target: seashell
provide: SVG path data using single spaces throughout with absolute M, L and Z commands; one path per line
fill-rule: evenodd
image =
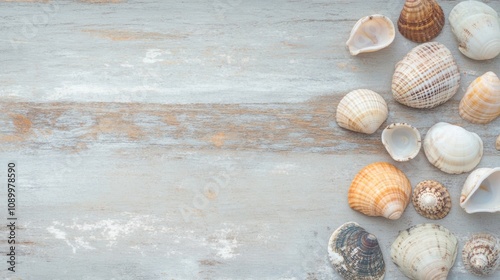
M 407 161 L 414 158 L 419 152 L 421 147 L 421 138 L 420 134 L 418 130 L 412 126 L 406 123 L 393 123 L 386 127 L 383 131 L 381 135 L 382 142 L 388 152 L 393 159 L 397 161 Z
M 459 126 L 443 122 L 439 122 L 431 127 L 425 136 L 423 145 L 425 154 L 430 163 L 444 172 L 451 174 L 460 174 L 464 172 L 468 172 L 475 168 L 479 163 L 483 154 L 483 143 L 481 139 L 476 133 L 470 132 Z
M 398 21 L 398 30 L 403 36 L 412 41 L 420 43 L 427 42 L 436 37 L 441 31 L 445 22 L 445 17 L 442 9 L 435 0 L 406 0 Z
M 329 258 L 333 267 L 345 279 L 360 280 L 383 279 L 385 274 L 385 264 L 381 250 L 376 236 L 368 232 L 358 224 L 354 222 L 348 222 L 336 229 L 330 237 L 328 245 L 328 250 Z
M 375 15 L 367 16 L 360 19 L 354 26 L 346 43 L 352 56 L 360 53 L 373 52 L 384 48 L 390 45 L 393 41 L 395 37 L 395 28 L 393 22 L 387 17 L 376 13 Z
M 457 4 L 450 12 L 449 19 L 451 25 L 452 31 L 455 35 L 459 43 L 459 50 L 466 56 L 472 59 L 481 60 L 491 59 L 497 56 L 500 52 L 500 26 L 498 14 L 494 9 L 483 3 L 478 1 L 464 1 Z
M 376 162 L 366 166 L 358 172 L 352 182 L 348 192 L 348 203 L 351 208 L 364 214 L 370 216 L 381 216 L 393 220 L 400 218 L 409 202 L 411 194 L 411 185 L 408 179 L 403 172 L 398 169 L 392 164 L 384 162 Z
M 388 114 L 388 108 L 384 99 L 377 93 L 373 91 L 365 89 L 359 89 L 350 92 L 342 98 L 337 107 L 336 116 L 336 120 L 340 127 L 354 131 L 369 134 L 374 133 L 387 118 Z
M 419 183 L 415 188 L 413 192 L 412 198 L 412 202 L 415 209 L 419 214 L 427 218 L 435 220 L 444 218 L 449 212 L 451 208 L 451 199 L 448 190 L 440 183 L 436 181 L 432 180 L 426 180 Z
M 462 260 L 466 269 L 473 274 L 477 276 L 486 276 L 494 273 L 497 268 L 500 264 L 500 240 L 491 234 L 485 233 L 479 233 L 471 236 L 472 237 L 466 242 L 462 251 Z
M 500 115 L 500 79 L 492 72 L 487 72 L 473 81 L 469 86 L 459 105 L 459 113 L 462 118 L 473 123 L 485 124 L 491 122 Z
M 468 213 L 485 212 L 495 212 L 500 211 L 500 167 L 494 168 L 479 168 L 475 170 L 469 175 L 464 183 L 461 193 L 460 202 L 461 207 Z
M 400 232 L 398 236 L 391 246 L 391 258 L 402 273 L 411 279 L 425 280 L 430 279 L 446 279 L 447 276 L 456 259 L 458 243 L 457 238 L 448 230 L 444 227 L 436 224 L 419 224 Z
M 420 45 L 412 49 L 401 61 L 396 64 L 396 68 L 392 80 L 392 93 L 396 101 L 407 106 L 415 108 L 432 108 L 444 103 L 452 97 L 458 91 L 460 80 L 460 74 L 456 63 L 450 51 L 442 44 L 435 42 L 428 42 Z
M 500 135 L 499 135 L 496 140 L 496 146 L 495 144 L 496 148 L 496 149 L 500 151 Z

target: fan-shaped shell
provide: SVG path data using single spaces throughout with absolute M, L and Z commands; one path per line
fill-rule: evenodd
M 392 164 L 384 162 L 376 162 L 366 166 L 358 172 L 352 182 L 348 192 L 348 203 L 351 208 L 364 214 L 370 216 L 381 216 L 393 220 L 400 218 L 409 202 L 411 194 L 411 185 L 408 179 L 403 172 L 398 169 Z
M 350 37 L 346 43 L 349 48 L 351 55 L 355 55 L 366 52 L 373 52 L 386 47 L 392 43 L 395 37 L 395 28 L 393 22 L 387 17 L 376 13 L 375 15 L 367 16 L 360 19 L 354 26 L 350 34 Z
M 374 280 L 383 279 L 385 274 L 385 264 L 381 250 L 376 236 L 368 232 L 358 224 L 354 222 L 348 222 L 336 229 L 330 238 L 328 245 L 329 258 L 333 267 L 344 279 L 357 280 Z
M 460 81 L 460 74 L 456 63 L 452 56 L 451 52 L 442 44 L 435 42 L 428 42 L 420 45 L 412 49 L 396 66 L 395 72 L 392 79 L 392 93 L 396 101 L 407 106 L 415 108 L 432 108 L 444 103 L 452 97 L 458 90 Z
M 359 89 L 350 92 L 342 98 L 337 107 L 336 116 L 336 120 L 339 126 L 356 132 L 360 132 L 368 134 L 374 133 L 387 118 L 388 114 L 388 108 L 384 99 L 376 92 L 366 89 Z
M 440 183 L 436 181 L 432 180 L 427 180 L 421 182 L 417 185 L 413 191 L 412 200 L 413 205 L 416 211 L 421 215 L 427 218 L 435 220 L 444 218 L 449 212 L 451 208 L 451 199 L 448 190 Z
M 432 126 L 428 131 L 424 139 L 424 151 L 426 156 L 430 163 L 444 172 L 451 174 L 460 174 L 464 172 L 469 172 L 477 166 L 481 160 L 483 153 L 483 143 L 481 139 L 476 133 L 470 132 L 461 127 L 444 122 L 440 122 Z
M 393 243 L 391 247 L 391 257 L 393 261 L 404 275 L 411 279 L 423 280 L 434 279 L 446 279 L 447 276 L 456 259 L 458 243 L 456 237 L 448 230 L 442 226 L 434 224 L 419 224 L 402 231 Z
M 473 123 L 485 124 L 491 122 L 500 115 L 500 80 L 494 72 L 487 72 L 473 81 L 469 86 L 464 97 L 462 99 L 459 106 L 459 113 L 462 118 Z
M 394 160 L 399 161 L 407 161 L 414 158 L 419 152 L 421 147 L 421 137 L 419 131 L 414 127 L 406 123 L 393 123 L 386 127 L 383 131 L 381 135 L 381 139 L 383 144 L 390 155 Z
M 462 1 L 455 6 L 450 13 L 449 18 L 452 30 L 456 37 L 459 43 L 459 50 L 465 55 L 470 58 L 477 60 L 491 59 L 497 56 L 500 52 L 500 25 L 498 15 L 496 11 L 484 3 L 477 1 Z
M 467 178 L 463 186 L 460 199 L 460 205 L 467 213 L 486 212 L 495 212 L 500 211 L 500 167 L 494 168 L 479 168 L 473 171 Z
M 485 233 L 479 233 L 471 236 L 467 242 L 466 242 L 462 251 L 462 260 L 466 269 L 473 274 L 479 276 L 492 275 L 500 264 L 500 240 L 491 234 Z
M 406 0 L 398 21 L 398 29 L 403 36 L 410 40 L 421 43 L 429 41 L 437 36 L 441 31 L 445 22 L 445 17 L 442 9 L 435 0 Z

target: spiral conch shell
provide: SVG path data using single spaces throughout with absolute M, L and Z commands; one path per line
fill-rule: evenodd
M 460 205 L 467 213 L 486 212 L 495 212 L 500 211 L 500 167 L 494 168 L 479 168 L 473 171 L 467 178 L 463 186 L 460 199 Z
M 492 275 L 500 264 L 500 240 L 491 234 L 485 233 L 478 233 L 471 236 L 467 242 L 466 242 L 462 251 L 462 260 L 466 269 L 473 274 L 479 276 Z
M 388 108 L 384 99 L 376 92 L 366 89 L 359 89 L 350 92 L 342 98 L 337 107 L 336 116 L 336 120 L 339 126 L 348 129 L 352 131 L 370 134 L 374 133 L 387 118 L 388 114 Z
M 449 18 L 452 30 L 456 37 L 459 43 L 459 50 L 466 56 L 472 59 L 481 60 L 491 59 L 500 54 L 500 26 L 498 14 L 494 9 L 483 3 L 478 1 L 462 1 L 454 7 L 450 13 Z
M 403 172 L 398 169 L 392 164 L 384 162 L 376 162 L 366 166 L 358 172 L 352 182 L 348 192 L 348 203 L 351 208 L 364 214 L 370 216 L 381 216 L 393 220 L 400 218 L 409 202 L 411 194 L 411 185 L 408 179 Z
M 396 66 L 395 72 L 392 79 L 392 93 L 396 101 L 407 106 L 415 108 L 432 108 L 444 103 L 452 97 L 458 91 L 460 80 L 460 74 L 456 63 L 450 51 L 442 44 L 435 42 L 428 42 L 420 45 L 412 49 Z
M 444 172 L 451 174 L 460 174 L 464 172 L 469 172 L 477 166 L 481 160 L 483 153 L 483 143 L 481 139 L 476 133 L 470 132 L 459 126 L 443 122 L 439 122 L 431 127 L 425 136 L 423 145 L 425 154 L 430 163 Z
M 411 279 L 421 280 L 436 279 L 446 279 L 447 276 L 456 259 L 458 243 L 457 238 L 448 230 L 444 227 L 436 224 L 419 224 L 402 231 L 393 243 L 391 247 L 391 257 L 393 261 L 404 275 Z
M 462 118 L 473 123 L 485 124 L 491 122 L 500 115 L 500 80 L 496 74 L 490 71 L 475 79 L 469 86 L 464 97 L 462 99 L 459 106 L 459 113 Z
M 346 43 L 352 56 L 360 53 L 373 52 L 386 47 L 392 43 L 395 37 L 395 28 L 393 22 L 387 17 L 376 13 L 375 15 L 367 16 L 360 19 L 354 26 L 351 32 L 350 37 Z
M 376 236 L 368 232 L 358 224 L 354 222 L 348 222 L 336 229 L 330 238 L 328 245 L 328 250 L 329 258 L 333 267 L 344 279 L 353 280 L 374 280 L 383 279 L 385 274 L 385 264 L 381 250 Z
M 440 183 L 436 181 L 432 180 L 426 180 L 419 183 L 415 188 L 413 192 L 412 198 L 412 202 L 415 209 L 419 214 L 427 218 L 435 220 L 444 218 L 449 212 L 451 208 L 451 199 L 448 190 Z
M 403 36 L 410 40 L 420 43 L 429 41 L 439 35 L 445 23 L 445 17 L 442 9 L 435 0 L 406 0 L 398 21 L 398 29 Z

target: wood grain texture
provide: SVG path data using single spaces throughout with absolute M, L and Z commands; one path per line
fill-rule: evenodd
M 0 268 L 1 279 L 340 279 L 328 262 L 326 246 L 332 231 L 345 222 L 356 221 L 379 238 L 387 266 L 386 279 L 406 279 L 390 260 L 389 248 L 399 231 L 419 223 L 432 222 L 445 226 L 459 238 L 459 251 L 470 234 L 481 231 L 500 233 L 498 213 L 466 214 L 458 205 L 460 190 L 468 174 L 448 175 L 431 166 L 422 150 L 416 158 L 406 163 L 394 163 L 379 140 L 382 127 L 393 122 L 407 122 L 418 128 L 423 137 L 433 124 L 444 120 L 480 134 L 484 144 L 484 156 L 478 167 L 500 166 L 500 151 L 495 150 L 495 140 L 500 132 L 500 118 L 487 125 L 473 125 L 458 117 L 458 104 L 470 82 L 486 71 L 500 71 L 499 57 L 488 61 L 472 61 L 459 53 L 448 22 L 436 40 L 449 47 L 461 69 L 461 86 L 457 94 L 445 104 L 430 110 L 411 109 L 395 102 L 389 88 L 395 64 L 415 45 L 397 34 L 394 44 L 379 52 L 352 57 L 344 46 L 352 26 L 362 16 L 381 13 L 396 21 L 402 4 L 398 1 L 243 1 L 235 0 L 195 1 L 51 1 L 0 1 L 0 37 L 0 150 L 0 169 L 13 160 L 18 167 L 19 186 L 17 254 L 19 258 L 17 274 L 8 273 L 5 261 Z M 352 178 L 362 167 L 376 161 L 389 161 L 406 173 L 413 186 L 424 179 L 436 179 L 448 187 L 453 201 L 450 214 L 442 220 L 432 221 L 419 216 L 410 204 L 399 221 L 364 216 L 348 208 L 347 193 Z M 344 130 L 335 123 L 335 106 L 348 91 L 365 87 L 380 93 L 389 105 L 389 118 L 375 134 L 365 135 Z M 448 279 L 479 279 L 467 273 L 459 257 Z M 5 188 L 0 191 L 0 219 L 6 221 Z M 439 1 L 446 15 L 460 1 Z M 499 12 L 500 1 L 484 1 Z M 0 255 L 7 254 L 7 244 L 1 241 Z M 8 236 L 6 227 L 1 227 L 0 236 Z

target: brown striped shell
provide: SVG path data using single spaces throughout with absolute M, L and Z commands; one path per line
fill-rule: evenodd
M 442 9 L 435 0 L 406 0 L 398 21 L 398 29 L 403 36 L 412 41 L 421 43 L 430 41 L 440 34 L 445 22 L 445 17 Z
M 492 275 L 500 264 L 500 240 L 491 234 L 485 233 L 479 233 L 473 235 L 465 244 L 462 253 L 462 260 L 466 269 L 471 273 L 478 276 Z
M 435 220 L 444 218 L 449 212 L 451 208 L 451 199 L 448 190 L 440 183 L 436 181 L 432 180 L 427 180 L 419 183 L 415 188 L 413 192 L 412 198 L 412 202 L 415 209 L 419 214 L 427 218 Z

